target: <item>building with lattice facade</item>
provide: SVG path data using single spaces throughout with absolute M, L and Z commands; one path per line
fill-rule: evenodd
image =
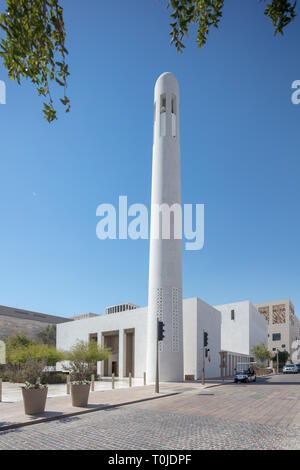
M 287 350 L 292 356 L 293 350 L 293 344 L 298 340 L 300 340 L 300 324 L 299 319 L 295 316 L 294 306 L 290 299 L 281 300 L 261 303 L 254 305 L 260 313 L 261 313 L 268 323 L 268 349 L 274 354 L 278 348 L 279 351 Z

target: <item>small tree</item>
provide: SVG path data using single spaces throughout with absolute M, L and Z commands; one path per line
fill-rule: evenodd
M 251 353 L 255 358 L 258 362 L 262 362 L 263 364 L 266 360 L 270 360 L 271 358 L 271 354 L 263 343 L 261 343 L 251 348 Z
M 286 350 L 282 351 L 278 351 L 278 362 L 280 367 L 284 366 L 289 358 L 290 355 L 289 354 Z M 273 361 L 277 363 L 277 352 L 272 358 Z
M 38 340 L 40 340 L 43 344 L 47 344 L 51 346 L 55 346 L 56 344 L 56 326 L 54 323 L 53 325 L 49 325 L 44 329 L 40 331 L 37 335 Z
M 25 333 L 21 333 L 7 338 L 6 340 L 6 344 L 7 362 L 10 362 L 10 354 L 14 354 L 14 351 L 28 347 L 34 344 L 32 340 L 27 337 Z
M 78 341 L 72 348 L 69 352 L 65 354 L 65 358 L 69 360 L 69 366 L 64 366 L 65 370 L 68 370 L 71 376 L 72 381 L 80 384 L 88 382 L 90 380 L 91 376 L 96 370 L 97 362 L 107 359 L 111 353 L 108 348 L 103 348 L 97 343 L 93 341 L 92 342 Z
M 43 375 L 46 366 L 54 366 L 58 362 L 63 360 L 65 356 L 62 352 L 53 347 L 49 347 L 48 345 L 31 344 L 24 347 L 19 347 L 10 351 L 9 361 L 13 365 L 18 365 L 19 372 L 19 376 L 25 383 L 25 388 L 39 388 L 43 387 L 39 384 L 39 380 Z M 14 377 L 15 371 L 12 367 L 11 373 L 12 378 Z
M 33 344 L 31 346 L 16 349 L 10 352 L 10 362 L 13 363 L 23 364 L 29 361 L 40 361 L 44 362 L 46 366 L 53 366 L 64 358 L 64 354 L 60 351 L 56 350 L 56 348 L 47 345 Z
M 28 358 L 22 365 L 21 374 L 22 380 L 25 384 L 25 389 L 40 389 L 46 386 L 41 384 L 41 378 L 44 372 L 46 365 L 46 361 L 42 359 L 43 360 L 36 360 Z

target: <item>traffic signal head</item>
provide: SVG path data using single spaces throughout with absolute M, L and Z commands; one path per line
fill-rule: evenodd
M 205 348 L 208 344 L 208 334 L 205 330 L 204 333 L 204 337 L 203 335 L 204 341 L 204 346 Z
M 158 341 L 162 341 L 164 338 L 165 337 L 164 332 L 165 332 L 164 328 L 165 324 L 161 321 L 158 321 L 158 328 L 157 335 Z

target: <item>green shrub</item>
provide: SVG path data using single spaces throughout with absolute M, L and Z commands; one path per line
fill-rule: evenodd
M 44 384 L 63 384 L 67 382 L 67 380 L 68 374 L 62 374 L 46 373 L 44 372 L 41 378 L 41 383 Z
M 0 375 L 2 376 L 2 380 L 5 381 L 13 383 L 22 383 L 23 381 L 22 371 L 19 364 L 6 364 L 4 369 Z
M 69 352 L 65 353 L 65 358 L 70 361 L 69 366 L 65 366 L 65 370 L 69 371 L 71 376 L 71 380 L 77 383 L 84 383 L 90 380 L 92 374 L 96 375 L 97 367 L 97 362 L 107 359 L 111 355 L 111 351 L 107 348 L 103 348 L 95 342 L 90 342 L 78 341 Z
M 264 361 L 271 359 L 271 355 L 266 346 L 262 343 L 259 344 L 251 348 L 251 354 L 255 357 L 256 361 L 258 361 L 264 363 Z
M 40 388 L 39 382 L 45 375 L 44 369 L 48 366 L 53 366 L 64 359 L 64 353 L 55 349 L 55 347 L 44 344 L 38 344 L 30 340 L 24 335 L 18 335 L 7 340 L 8 348 L 8 358 L 9 366 L 7 370 L 11 382 L 26 382 L 26 388 Z
M 56 348 L 43 344 L 32 344 L 25 347 L 19 347 L 10 351 L 9 358 L 8 362 L 12 363 L 16 363 L 23 364 L 29 361 L 39 361 L 43 362 L 48 366 L 53 366 L 64 359 L 64 354 L 60 351 L 56 350 Z

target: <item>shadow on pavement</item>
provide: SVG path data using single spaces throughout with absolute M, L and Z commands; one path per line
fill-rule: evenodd
M 292 380 L 294 381 L 290 381 L 284 380 L 280 381 L 278 377 L 277 378 L 275 382 L 274 377 L 275 376 L 272 376 L 268 377 L 257 377 L 256 385 L 282 385 L 286 386 L 291 385 L 299 385 L 300 387 L 300 376 L 298 381 Z M 282 378 L 286 376 L 281 376 Z M 270 379 L 274 378 L 273 379 L 273 380 Z

